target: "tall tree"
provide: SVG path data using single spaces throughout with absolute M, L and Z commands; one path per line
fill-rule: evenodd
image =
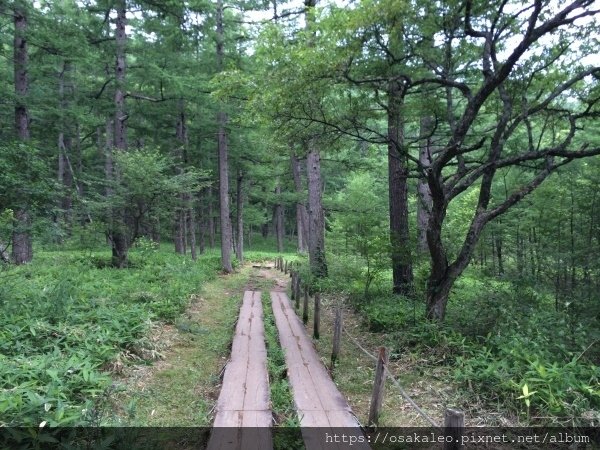
M 426 232 L 429 219 L 429 214 L 431 207 L 431 196 L 427 182 L 424 177 L 420 177 L 417 184 L 417 240 L 419 252 L 427 252 L 427 239 Z M 420 120 L 420 137 L 421 143 L 419 147 L 419 164 L 425 168 L 429 167 L 432 151 L 432 140 L 433 122 L 431 116 L 425 115 Z
M 393 79 L 388 82 L 387 127 L 388 165 L 390 236 L 392 248 L 392 259 L 393 293 L 407 295 L 411 293 L 413 277 L 410 247 L 409 223 L 408 210 L 408 178 L 409 174 L 407 149 L 404 142 L 404 129 L 403 106 L 406 89 L 406 83 L 400 79 Z
M 325 247 L 325 222 L 322 201 L 322 195 L 323 183 L 321 177 L 321 159 L 317 136 L 310 136 L 305 142 L 307 155 L 306 159 L 308 192 L 308 234 L 309 240 L 308 244 L 309 258 L 309 262 L 312 274 L 317 277 L 326 277 L 328 272 L 326 260 Z M 314 32 L 314 25 L 315 7 L 318 0 L 305 0 L 305 6 L 306 10 L 305 15 L 306 25 L 309 35 L 308 45 L 312 47 L 312 36 Z
M 115 44 L 116 42 L 115 67 L 114 122 L 113 145 L 116 150 L 123 152 L 127 151 L 127 127 L 126 123 L 127 119 L 125 95 L 126 95 L 126 54 L 127 36 L 126 32 L 127 20 L 127 7 L 126 0 L 118 0 L 115 4 L 116 15 L 115 30 Z M 126 223 L 129 219 L 125 215 L 125 211 L 116 211 L 113 226 L 109 233 L 112 249 L 112 262 L 115 267 L 123 268 L 127 262 L 127 256 L 130 243 L 125 229 Z M 116 177 L 119 176 L 117 172 Z
M 30 140 L 29 119 L 27 104 L 27 98 L 29 86 L 28 69 L 28 44 L 27 33 L 28 29 L 27 10 L 29 6 L 26 1 L 20 0 L 14 2 L 13 12 L 14 16 L 14 69 L 15 105 L 15 126 L 17 138 L 25 144 Z M 12 238 L 12 256 L 15 263 L 20 264 L 30 262 L 33 257 L 31 230 L 32 221 L 30 207 L 27 199 L 22 199 L 14 214 L 14 226 Z M 27 147 L 23 145 L 23 151 L 27 151 Z
M 298 252 L 305 253 L 308 251 L 308 215 L 304 199 L 305 191 L 302 179 L 300 160 L 293 150 L 290 158 L 291 168 L 296 196 L 296 218 L 298 247 Z
M 232 232 L 230 215 L 229 194 L 229 173 L 227 132 L 226 128 L 228 120 L 227 112 L 221 110 L 217 112 L 217 124 L 218 128 L 217 135 L 219 178 L 220 229 L 221 231 L 221 262 L 223 271 L 230 274 L 233 270 L 231 258 L 232 242 Z M 225 39 L 223 22 L 224 12 L 223 0 L 217 0 L 216 17 L 216 46 L 217 72 L 223 71 L 224 55 L 224 39 Z
M 466 32 L 460 43 L 451 47 L 454 61 L 467 55 L 471 58 L 466 67 L 480 64 L 482 71 L 469 73 L 469 83 L 453 79 L 429 57 L 427 62 L 437 69 L 436 76 L 416 84 L 447 87 L 460 94 L 464 105 L 445 145 L 435 154 L 429 167 L 421 167 L 427 178 L 432 197 L 432 207 L 427 230 L 427 240 L 432 263 L 427 296 L 427 318 L 443 321 L 451 288 L 469 263 L 476 245 L 485 226 L 515 205 L 532 192 L 552 173 L 572 160 L 600 153 L 600 148 L 590 148 L 577 140 L 578 131 L 597 114 L 598 93 L 581 82 L 589 76 L 600 76 L 600 68 L 579 66 L 566 70 L 563 58 L 572 41 L 592 32 L 593 25 L 577 31 L 573 24 L 578 19 L 598 14 L 589 1 L 575 0 L 555 10 L 550 4 L 540 1 L 514 13 L 466 1 L 464 9 L 443 12 L 443 16 L 461 17 L 457 25 Z M 479 185 L 478 200 L 466 234 L 455 258 L 451 262 L 442 235 L 443 226 L 449 204 L 473 185 Z M 494 180 L 509 167 L 527 166 L 521 178 L 504 197 L 493 195 Z M 533 51 L 543 48 L 542 38 L 560 32 L 562 37 L 557 47 L 540 58 L 532 55 Z M 552 136 L 550 123 L 560 123 L 565 133 Z M 580 97 L 576 102 L 564 103 L 563 99 L 570 93 Z M 479 43 L 479 54 L 467 50 L 473 40 Z M 557 77 L 554 84 L 547 83 L 548 72 Z M 519 24 L 522 33 L 515 32 L 514 24 Z M 458 33 L 445 33 L 446 39 Z M 489 110 L 497 113 L 486 116 Z M 500 49 L 509 49 L 503 55 Z M 510 38 L 516 43 L 508 45 Z M 455 20 L 445 21 L 456 24 Z

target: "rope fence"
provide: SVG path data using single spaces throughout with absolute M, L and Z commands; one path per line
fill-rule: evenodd
M 356 347 L 362 351 L 365 355 L 376 363 L 375 379 L 369 414 L 369 425 L 377 425 L 384 394 L 385 378 L 389 379 L 401 395 L 425 421 L 435 428 L 440 428 L 439 424 L 422 409 L 411 397 L 390 371 L 388 367 L 388 352 L 386 347 L 380 347 L 377 356 L 364 348 L 356 338 L 351 335 L 343 325 L 341 312 L 341 308 L 337 306 L 335 313 L 333 336 L 333 348 L 331 358 L 331 368 L 332 372 L 339 355 L 342 331 Z M 308 323 L 309 287 L 301 278 L 296 263 L 286 261 L 280 256 L 275 261 L 275 268 L 290 276 L 292 280 L 292 292 L 291 299 L 295 301 L 296 310 L 300 314 L 300 299 L 304 293 L 302 313 L 304 325 Z M 451 408 L 446 408 L 444 416 L 444 428 L 446 433 L 455 434 L 460 434 L 464 428 L 464 412 Z M 320 293 L 314 293 L 314 308 L 313 337 L 319 340 L 320 326 Z M 445 449 L 455 447 L 444 445 Z

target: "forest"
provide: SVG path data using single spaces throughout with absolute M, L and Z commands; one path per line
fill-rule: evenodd
M 282 255 L 307 283 L 307 295 L 321 294 L 324 325 L 332 321 L 334 307 L 344 308 L 344 327 L 371 351 L 384 344 L 390 351 L 390 369 L 420 406 L 436 419 L 444 415 L 440 405 L 460 407 L 470 425 L 599 426 L 600 414 L 600 5 L 595 0 L 433 0 L 281 0 L 9 0 L 0 2 L 0 99 L 0 347 L 0 426 L 210 426 L 243 290 L 262 289 L 271 401 L 277 426 L 297 425 L 282 352 L 265 295 L 277 284 L 290 281 L 258 270 Z M 370 395 L 373 368 L 346 342 L 333 379 L 360 419 Z M 390 386 L 381 423 L 390 426 L 424 425 Z M 316 350 L 327 360 L 330 336 L 315 340 Z

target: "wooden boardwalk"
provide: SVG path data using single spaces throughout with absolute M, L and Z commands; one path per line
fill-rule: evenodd
M 347 448 L 348 443 L 340 445 L 333 442 L 327 442 L 325 438 L 334 434 L 336 430 L 345 429 L 345 433 L 358 437 L 363 435 L 358 422 L 345 399 L 336 387 L 320 359 L 311 340 L 307 335 L 303 325 L 293 309 L 286 294 L 282 292 L 271 292 L 272 306 L 279 335 L 280 344 L 284 350 L 289 379 L 297 412 L 299 417 L 305 444 L 307 449 L 316 449 Z M 356 444 L 353 448 L 367 448 L 369 447 Z
M 268 377 L 261 297 L 261 292 L 245 291 L 232 345 L 230 360 L 226 366 L 221 389 L 216 408 L 216 415 L 213 426 L 213 431 L 209 445 L 210 449 L 253 449 L 272 448 L 271 434 L 269 430 L 272 424 L 272 414 L 270 406 Z

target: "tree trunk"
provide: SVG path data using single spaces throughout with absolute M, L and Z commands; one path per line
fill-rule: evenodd
M 72 219 L 72 197 L 73 173 L 70 161 L 70 156 L 72 152 L 72 127 L 66 117 L 67 110 L 69 104 L 67 99 L 72 95 L 72 92 L 66 93 L 71 66 L 69 61 L 64 61 L 62 69 L 59 74 L 59 105 L 61 116 L 60 132 L 58 138 L 58 182 L 63 190 L 63 194 L 60 201 L 60 206 L 63 224 L 68 234 L 70 234 Z
M 118 0 L 115 7 L 117 15 L 115 29 L 116 51 L 116 56 L 115 77 L 116 85 L 114 103 L 115 101 L 115 115 L 114 124 L 115 128 L 114 135 L 114 147 L 123 151 L 127 149 L 127 134 L 126 123 L 127 117 L 125 105 L 125 96 L 126 92 L 125 88 L 126 76 L 126 48 L 127 42 L 126 27 L 127 23 L 126 12 L 126 0 Z
M 297 228 L 298 248 L 298 252 L 305 253 L 308 251 L 308 216 L 306 206 L 303 199 L 304 195 L 304 192 L 301 173 L 301 166 L 298 157 L 292 153 L 291 158 L 291 166 L 295 190 L 297 198 L 296 203 L 296 216 Z
M 237 182 L 236 200 L 237 210 L 236 218 L 237 228 L 237 235 L 236 256 L 240 264 L 243 264 L 244 258 L 243 250 L 244 248 L 244 233 L 243 210 L 244 205 L 243 190 L 243 173 L 241 168 L 238 173 Z
M 26 103 L 29 84 L 28 79 L 28 62 L 27 21 L 26 7 L 20 2 L 15 2 L 14 11 L 14 76 L 15 98 L 15 128 L 18 139 L 23 142 L 27 142 L 30 138 L 28 109 Z M 15 210 L 12 237 L 12 257 L 15 264 L 20 265 L 31 261 L 33 256 L 31 232 L 31 217 L 27 198 L 22 200 Z
M 209 246 L 212 250 L 215 246 L 215 225 L 213 203 L 213 191 L 212 186 L 207 188 L 207 210 L 208 208 L 207 217 L 207 223 L 209 242 Z
M 519 277 L 522 277 L 523 273 L 524 263 L 524 240 L 520 233 L 519 227 L 517 226 L 515 239 L 516 241 L 516 258 L 517 272 Z
M 284 250 L 284 238 L 285 234 L 284 223 L 284 211 L 283 206 L 281 202 L 281 187 L 278 180 L 275 193 L 276 195 L 276 203 L 274 213 L 274 222 L 276 234 L 277 246 L 277 251 L 281 254 Z
M 575 202 L 573 190 L 573 185 L 571 185 L 571 190 L 570 194 L 571 200 L 569 220 L 570 240 L 570 285 L 571 283 L 570 289 L 573 290 L 577 287 L 576 269 L 576 261 L 577 261 L 575 249 L 575 232 L 574 228 L 575 216 L 575 209 L 574 211 Z
M 77 159 L 77 175 L 76 184 L 77 194 L 80 201 L 83 200 L 84 194 L 84 188 L 82 179 L 83 167 L 83 158 L 81 142 L 81 127 L 79 123 L 76 123 L 75 128 L 75 148 Z M 91 221 L 91 218 L 88 219 Z
M 456 280 L 462 273 L 468 265 L 481 235 L 483 229 L 490 217 L 481 212 L 473 218 L 459 254 L 453 263 L 449 265 L 446 251 L 442 239 L 442 226 L 446 213 L 447 204 L 445 199 L 441 181 L 442 174 L 430 171 L 428 178 L 430 188 L 432 195 L 432 208 L 427 233 L 428 246 L 431 258 L 431 270 L 427 290 L 426 316 L 429 320 L 444 321 L 446 308 L 451 288 Z
M 125 51 L 127 42 L 126 27 L 127 23 L 126 12 L 126 0 L 118 0 L 116 4 L 116 22 L 115 29 L 116 51 L 115 79 L 116 85 L 114 101 L 115 107 L 114 130 L 114 147 L 121 151 L 126 151 L 127 147 L 127 142 L 126 137 L 127 133 L 126 124 L 127 116 L 125 106 L 126 57 Z M 126 228 L 127 219 L 123 210 L 117 213 L 117 219 L 113 224 L 113 228 L 110 233 L 112 245 L 112 265 L 118 268 L 122 268 L 126 266 L 127 262 L 128 251 L 130 244 L 125 228 Z
M 198 221 L 198 240 L 199 252 L 200 254 L 204 254 L 206 249 L 206 222 L 204 218 L 200 217 Z
M 221 234 L 221 248 L 222 268 L 227 274 L 233 271 L 231 260 L 232 238 L 232 232 L 230 218 L 229 194 L 228 153 L 228 148 L 226 130 L 226 125 L 228 120 L 227 115 L 224 111 L 217 112 L 218 135 L 217 142 L 218 149 L 219 171 L 220 226 Z M 224 52 L 223 6 L 223 0 L 217 0 L 216 41 L 217 72 L 221 72 L 223 68 Z
M 186 246 L 187 212 L 188 204 L 186 194 L 183 193 L 178 196 L 178 205 L 175 210 L 174 219 L 174 225 L 173 229 L 174 233 L 173 239 L 176 253 L 184 255 L 186 252 Z M 175 147 L 174 156 L 176 163 L 176 170 L 179 175 L 184 174 L 184 156 L 187 137 L 185 118 L 185 106 L 183 100 L 180 99 L 178 103 L 178 119 L 176 125 L 176 135 L 179 145 Z
M 186 228 L 187 232 L 187 242 L 189 246 L 191 256 L 194 261 L 197 259 L 196 238 L 196 231 L 195 212 L 192 203 L 192 194 L 186 194 L 186 204 L 188 205 L 187 214 Z
M 427 250 L 427 237 L 426 233 L 429 220 L 429 216 L 431 208 L 431 194 L 427 182 L 425 178 L 419 178 L 417 185 L 417 192 L 418 196 L 417 207 L 417 223 L 418 233 L 417 240 L 419 253 L 425 253 Z M 433 128 L 433 123 L 432 118 L 428 116 L 423 116 L 420 121 L 420 128 L 421 144 L 419 150 L 419 162 L 421 167 L 419 172 L 425 172 L 431 163 L 431 139 L 430 135 Z
M 177 195 L 178 204 L 174 216 L 173 234 L 173 238 L 174 242 L 175 252 L 179 254 L 184 255 L 186 251 L 184 239 L 185 232 L 184 227 L 185 219 L 184 204 L 183 195 Z
M 225 112 L 219 112 L 217 117 L 218 125 L 218 142 L 219 164 L 219 189 L 220 211 L 221 250 L 222 266 L 223 270 L 227 273 L 231 273 L 233 270 L 231 260 L 232 238 L 230 219 L 229 194 L 228 157 L 227 140 L 225 126 L 227 119 Z
M 498 275 L 502 276 L 504 273 L 504 265 L 502 249 L 503 242 L 502 241 L 502 236 L 500 235 L 496 235 L 495 240 L 496 249 L 496 253 L 498 260 Z
M 491 254 L 492 268 L 492 275 L 496 275 L 497 274 L 496 267 L 496 257 L 497 259 L 496 250 L 496 240 L 494 231 L 492 231 L 491 234 L 491 242 L 490 240 L 492 255 Z
M 402 117 L 403 87 L 398 81 L 392 79 L 389 83 L 388 94 L 388 161 L 389 195 L 390 236 L 392 249 L 393 292 L 397 294 L 408 295 L 412 293 L 413 274 L 412 269 L 410 243 L 408 215 L 408 161 L 404 141 Z
M 309 241 L 309 264 L 311 269 L 311 273 L 316 277 L 327 277 L 327 268 L 325 252 L 324 229 L 324 214 L 322 204 L 322 185 L 320 165 L 320 155 L 313 138 L 309 142 L 307 158 L 308 196 Z

